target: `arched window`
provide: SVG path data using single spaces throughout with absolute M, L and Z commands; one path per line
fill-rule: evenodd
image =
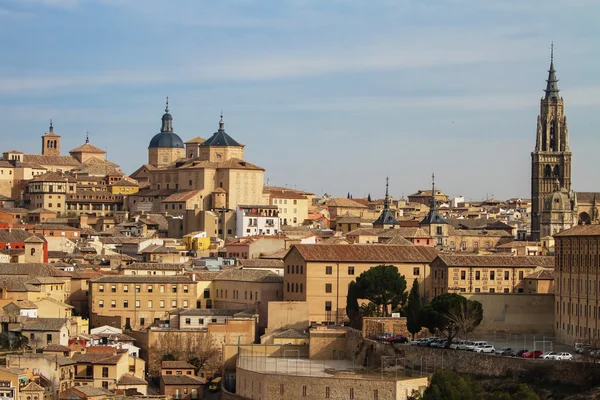
M 587 212 L 583 212 L 579 214 L 579 222 L 578 220 L 579 225 L 587 225 L 591 223 L 591 219 L 588 213 Z
M 556 123 L 553 119 L 550 125 L 550 151 L 557 151 L 556 129 Z
M 545 167 L 545 170 L 544 177 L 548 178 L 552 176 L 552 168 L 551 166 L 547 164 Z
M 554 177 L 559 177 L 559 166 L 557 165 L 555 165 L 554 170 Z
M 36 252 L 36 249 L 35 248 L 31 248 L 30 254 L 32 255 L 30 256 L 34 256 Z

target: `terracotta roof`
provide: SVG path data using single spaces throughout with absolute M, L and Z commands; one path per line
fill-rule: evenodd
M 22 359 L 27 358 L 33 360 L 39 360 L 43 359 L 47 360 L 51 362 L 55 362 L 60 366 L 76 364 L 76 362 L 68 358 L 61 355 L 50 354 L 28 353 L 22 353 L 24 354 L 12 355 L 7 356 L 10 357 L 18 357 Z
M 70 348 L 66 346 L 58 344 L 50 344 L 43 349 L 44 351 L 61 352 L 70 352 Z
M 37 277 L 70 277 L 69 273 L 60 270 L 52 264 L 38 263 L 25 263 L 21 264 L 0 264 L 0 275 L 26 276 Z
M 36 304 L 29 300 L 17 300 L 17 301 L 13 303 L 15 304 L 21 309 L 37 309 L 38 307 Z
M 140 186 L 138 184 L 127 179 L 121 179 L 109 185 L 110 186 L 127 186 L 136 187 Z
M 216 189 L 211 193 L 227 193 L 227 191 L 220 187 Z
M 162 263 L 136 263 L 138 262 L 123 266 L 122 265 L 121 269 L 126 270 L 156 270 L 158 271 L 163 270 L 176 271 L 180 271 L 186 267 L 182 264 Z
M 525 279 L 538 280 L 554 280 L 554 270 L 552 269 L 544 269 L 537 271 L 526 276 Z
M 189 200 L 195 197 L 196 196 L 201 195 L 203 191 L 201 190 L 192 190 L 190 191 L 182 191 L 171 194 L 170 196 L 163 200 L 163 202 L 181 202 Z
M 114 396 L 114 393 L 102 387 L 97 387 L 90 385 L 80 385 L 71 388 L 83 394 L 88 397 L 105 396 Z
M 5 229 L 0 229 L 0 242 L 7 243 L 16 243 L 25 242 L 25 240 L 35 235 L 31 233 L 24 230 L 18 229 L 11 229 L 13 230 Z
M 281 332 L 274 334 L 275 339 L 276 338 L 307 338 L 310 336 L 306 333 L 295 329 L 288 329 Z
M 507 230 L 513 228 L 509 225 L 500 221 L 492 219 L 460 219 L 450 218 L 445 221 L 455 228 L 461 230 L 465 229 L 467 230 L 476 229 L 499 230 Z
M 336 224 L 367 224 L 371 225 L 373 224 L 373 220 L 364 219 L 359 217 L 346 214 L 341 216 L 336 220 Z
M 318 244 L 295 244 L 285 258 L 297 250 L 306 261 L 321 261 L 325 262 L 332 261 L 351 261 L 381 263 L 389 262 L 396 263 L 410 262 L 427 263 L 433 261 L 438 254 L 437 250 L 431 247 L 418 246 L 378 245 L 380 244 L 368 245 L 340 245 Z
M 161 378 L 163 385 L 202 385 L 205 383 L 199 378 L 194 376 L 186 375 L 161 375 L 160 379 Z
M 187 362 L 183 361 L 162 361 L 161 366 L 162 369 L 195 369 L 195 367 Z
M 514 248 L 523 247 L 534 246 L 538 246 L 541 244 L 540 243 L 533 241 L 513 241 L 497 246 L 497 248 Z
M 259 282 L 283 282 L 283 277 L 270 271 L 260 270 L 252 270 L 232 269 L 223 271 L 214 278 L 215 281 L 223 280 L 232 281 Z
M 554 235 L 554 237 L 579 236 L 595 236 L 600 235 L 600 225 L 596 224 L 592 225 L 578 225 Z
M 169 275 L 160 276 L 156 275 L 124 275 L 108 276 L 106 275 L 98 278 L 90 279 L 90 282 L 99 283 L 192 283 L 192 280 L 186 276 L 176 275 L 177 276 Z
M 139 378 L 127 373 L 126 373 L 122 375 L 121 376 L 117 382 L 117 385 L 148 385 L 148 382 L 143 379 Z
M 409 246 L 414 244 L 401 236 L 395 236 L 384 240 L 383 244 L 390 245 L 400 245 Z
M 23 157 L 23 161 L 27 163 L 37 164 L 41 166 L 46 165 L 69 166 L 75 167 L 81 165 L 76 159 L 71 156 L 61 156 L 39 155 L 35 155 L 25 154 Z
M 32 318 L 22 322 L 22 331 L 60 331 L 64 326 L 68 324 L 68 320 L 65 318 Z
M 206 141 L 207 140 L 199 136 L 198 136 L 185 142 L 185 144 L 191 144 L 198 143 L 202 143 Z
M 74 149 L 70 150 L 69 153 L 81 152 L 90 153 L 94 153 L 103 154 L 107 153 L 103 150 L 89 143 L 82 144 L 84 145 L 79 146 Z
M 554 268 L 554 256 L 524 256 L 502 255 L 461 255 L 444 253 L 440 253 L 438 259 L 444 263 L 448 267 L 496 267 L 545 267 Z
M 576 192 L 577 201 L 580 202 L 588 202 L 590 203 L 594 201 L 594 199 L 598 202 L 600 202 L 600 192 Z
M 306 200 L 307 198 L 306 196 L 299 192 L 290 190 L 282 189 L 278 190 L 272 189 L 274 190 L 270 190 L 266 191 L 269 195 L 271 199 L 277 198 L 278 199 L 293 199 Z
M 238 260 L 243 268 L 283 268 L 284 264 L 282 260 L 264 259 L 242 259 Z
M 180 252 L 175 248 L 173 247 L 169 247 L 162 245 L 152 245 L 143 249 L 140 253 L 145 254 L 150 254 L 148 253 L 157 254 L 175 254 Z
M 366 208 L 368 207 L 351 199 L 343 198 L 332 198 L 327 201 L 326 205 L 330 207 L 339 207 L 360 208 Z

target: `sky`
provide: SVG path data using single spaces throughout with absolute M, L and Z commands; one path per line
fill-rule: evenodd
M 598 112 L 600 105 L 600 2 L 593 0 L 507 0 L 499 1 L 461 0 L 0 0 L 0 93 L 1 149 L 40 153 L 42 136 L 52 117 L 55 132 L 62 136 L 62 154 L 84 142 L 88 131 L 91 143 L 106 150 L 108 158 L 130 174 L 147 161 L 147 145 L 159 129 L 167 95 L 174 128 L 184 141 L 197 136 L 208 138 L 217 130 L 220 112 L 224 113 L 226 131 L 245 146 L 245 160 L 265 168 L 266 183 L 324 194 L 383 197 L 386 176 L 390 177 L 390 194 L 396 198 L 430 187 L 434 171 L 438 188 L 450 195 L 474 200 L 530 196 L 530 161 L 535 142 L 536 120 L 549 66 L 550 44 L 554 42 L 556 67 L 568 121 L 573 162 L 573 188 L 578 191 L 600 191 L 596 173 L 600 169 Z

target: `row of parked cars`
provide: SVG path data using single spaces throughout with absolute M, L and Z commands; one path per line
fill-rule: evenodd
M 392 333 L 387 332 L 376 336 L 376 340 L 383 342 L 392 343 L 399 343 L 404 344 L 409 342 L 408 338 L 402 335 L 395 335 Z
M 532 351 L 525 349 L 517 350 L 510 348 L 501 348 L 496 350 L 494 346 L 484 341 L 455 340 L 447 347 L 447 340 L 440 338 L 422 338 L 410 342 L 410 345 L 417 346 L 439 348 L 444 348 L 448 347 L 451 349 L 471 351 L 478 353 L 488 353 L 512 357 L 532 358 L 537 358 L 557 360 L 572 360 L 573 356 L 567 352 L 543 352 L 538 350 Z

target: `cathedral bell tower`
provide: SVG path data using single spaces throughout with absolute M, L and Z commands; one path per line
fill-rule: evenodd
M 535 150 L 531 153 L 532 159 L 532 173 L 531 177 L 532 193 L 531 235 L 533 240 L 540 240 L 540 226 L 545 197 L 554 190 L 558 180 L 559 187 L 571 192 L 571 169 L 572 155 L 569 148 L 567 121 L 564 112 L 564 105 L 563 98 L 559 96 L 558 81 L 554 66 L 553 49 L 552 45 L 550 68 L 548 72 L 547 86 L 545 90 L 545 96 L 541 99 L 540 112 L 537 121 L 537 133 Z

